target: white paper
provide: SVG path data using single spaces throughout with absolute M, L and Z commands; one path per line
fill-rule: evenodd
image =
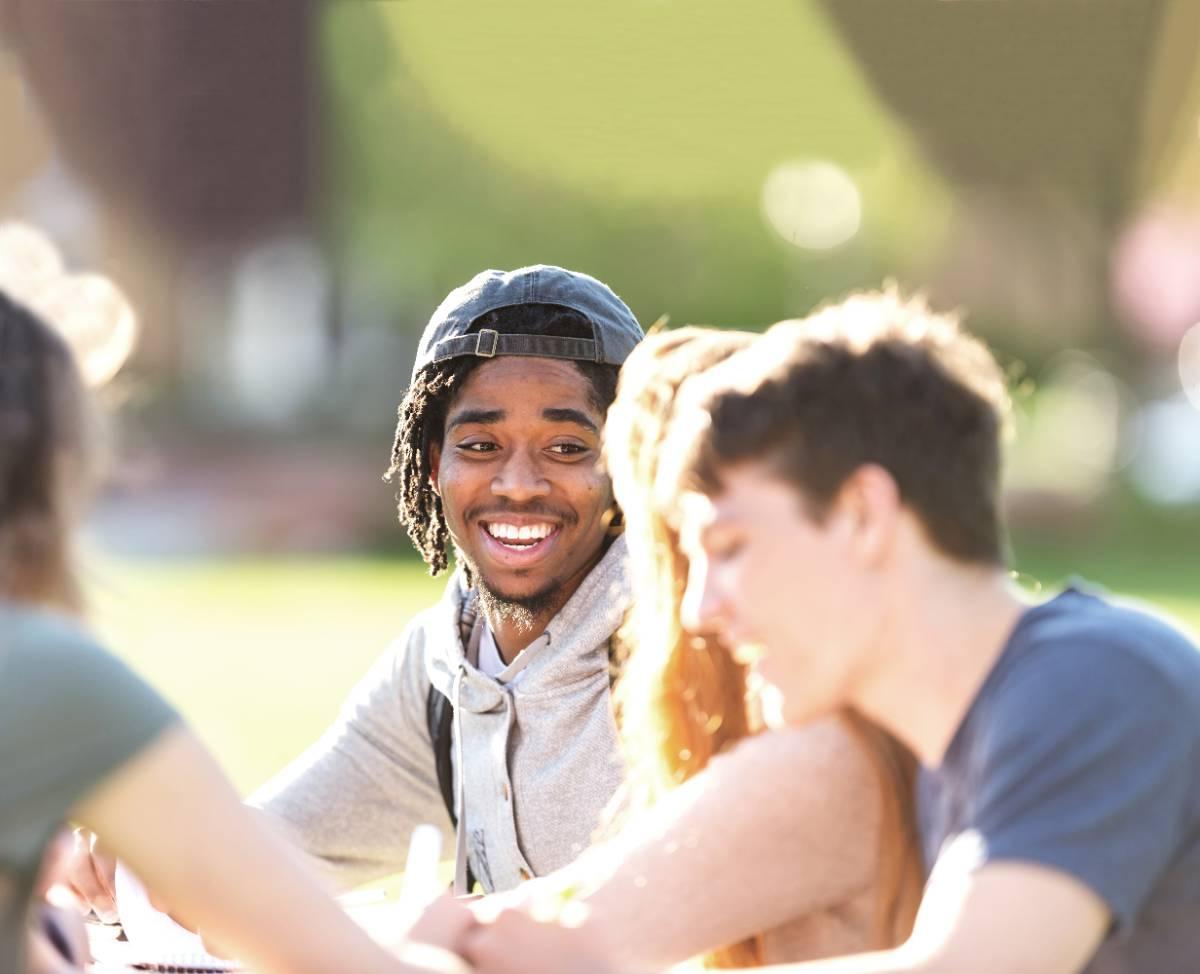
M 238 969 L 238 964 L 210 954 L 206 951 L 200 936 L 176 923 L 171 917 L 154 908 L 143 885 L 122 863 L 118 863 L 115 878 L 117 909 L 122 928 L 131 947 L 135 949 L 140 959 L 148 963 L 167 964 L 177 968 L 196 968 L 234 971 Z

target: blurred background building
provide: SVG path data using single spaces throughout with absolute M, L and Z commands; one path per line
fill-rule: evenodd
M 66 270 L 103 274 L 125 293 L 140 325 L 130 361 L 107 390 L 122 412 L 114 482 L 97 521 L 104 538 L 122 550 L 152 552 L 323 550 L 403 545 L 380 474 L 420 328 L 444 293 L 479 269 L 546 261 L 581 268 L 609 281 L 643 319 L 758 327 L 887 278 L 961 308 L 1012 365 L 1021 395 L 1009 484 L 1018 524 L 1069 538 L 1162 523 L 1166 540 L 1195 525 L 1200 486 L 1200 7 L 1191 0 L 956 0 L 765 0 L 751 9 L 719 0 L 617 0 L 602 7 L 545 0 L 492 4 L 0 0 L 0 219 L 33 228 L 40 237 L 10 238 L 9 255 L 52 244 Z

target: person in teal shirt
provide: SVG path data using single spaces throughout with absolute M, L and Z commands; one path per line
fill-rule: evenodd
M 153 892 L 208 937 L 259 972 L 376 972 L 380 974 L 459 969 L 457 962 L 430 952 L 416 965 L 376 944 L 340 910 L 287 845 L 245 807 L 212 759 L 166 701 L 88 635 L 81 622 L 81 600 L 70 557 L 72 529 L 94 475 L 95 418 L 68 347 L 47 325 L 0 291 L 0 783 L 0 972 L 77 970 L 85 959 L 58 956 L 37 921 L 39 877 L 46 849 L 67 819 L 103 834 L 110 848 L 131 866 Z

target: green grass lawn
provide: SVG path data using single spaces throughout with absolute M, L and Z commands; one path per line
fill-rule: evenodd
M 243 792 L 252 789 L 313 741 L 335 717 L 346 694 L 414 614 L 437 599 L 444 581 L 430 578 L 418 561 L 361 558 L 340 560 L 206 561 L 92 561 L 88 577 L 92 622 L 103 639 L 179 707 Z
M 415 612 L 437 599 L 444 582 L 430 578 L 416 560 L 348 558 L 256 561 L 92 561 L 88 578 L 94 625 L 106 642 L 160 688 L 185 714 L 243 792 L 253 788 L 314 740 L 335 716 L 347 692 Z M 1053 591 L 1072 571 L 1114 592 L 1150 601 L 1171 613 L 1196 633 L 1200 633 L 1200 571 L 1185 552 L 1174 558 L 1135 548 L 1057 549 L 1018 545 L 1020 580 Z

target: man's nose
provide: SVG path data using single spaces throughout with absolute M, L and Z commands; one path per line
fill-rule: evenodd
M 549 494 L 551 488 L 536 458 L 529 451 L 513 450 L 492 482 L 492 490 L 495 494 L 517 502 L 526 501 Z

